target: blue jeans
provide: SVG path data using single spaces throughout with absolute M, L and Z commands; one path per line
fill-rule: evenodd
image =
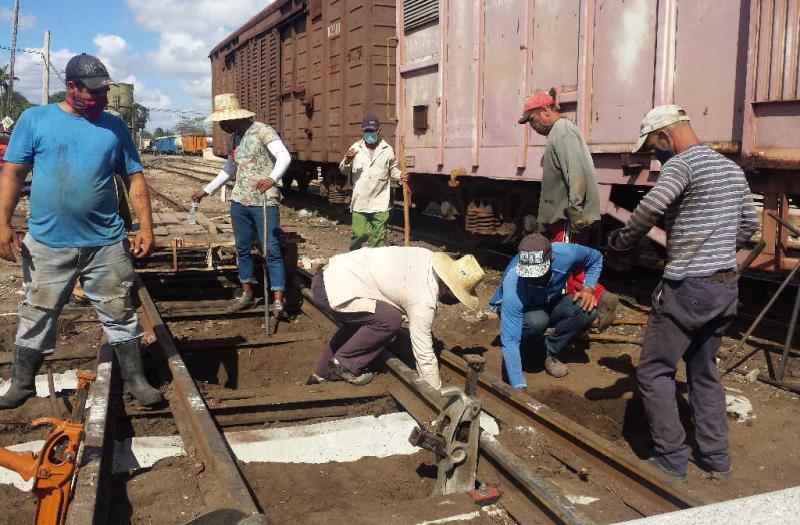
M 22 241 L 22 266 L 25 285 L 25 298 L 19 305 L 19 320 L 15 341 L 16 345 L 49 354 L 54 352 L 57 333 L 57 320 L 74 287 L 76 280 L 80 279 L 86 295 L 93 305 L 110 344 L 115 344 L 141 338 L 143 334 L 130 295 L 134 282 L 134 273 L 126 239 L 109 246 L 81 248 L 52 248 L 38 242 L 28 234 Z
M 261 206 L 247 206 L 232 200 L 230 210 L 237 253 L 238 271 L 241 283 L 256 283 L 253 259 L 251 253 L 254 239 L 260 245 L 264 235 L 263 226 L 263 215 Z M 270 290 L 275 291 L 284 291 L 286 278 L 281 247 L 278 239 L 280 224 L 279 206 L 267 206 L 268 228 L 268 253 L 266 265 L 269 277 Z
M 549 326 L 554 327 L 553 333 L 544 338 L 544 348 L 548 355 L 555 356 L 569 344 L 573 338 L 587 329 L 597 316 L 597 309 L 587 312 L 582 310 L 579 303 L 573 301 L 572 295 L 565 295 L 559 300 L 543 308 L 526 311 L 523 315 L 522 326 L 522 339 L 531 338 L 541 338 Z M 508 355 L 504 348 L 504 363 L 509 383 L 516 387 L 524 387 L 526 383 L 522 370 L 521 357 Z

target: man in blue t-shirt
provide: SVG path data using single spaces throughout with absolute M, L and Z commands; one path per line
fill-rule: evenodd
M 521 364 L 520 347 L 523 338 L 543 336 L 547 328 L 553 326 L 553 332 L 544 338 L 545 370 L 555 377 L 562 377 L 568 374 L 568 367 L 555 356 L 566 347 L 574 337 L 587 329 L 597 316 L 597 301 L 593 291 L 602 271 L 602 255 L 596 250 L 576 244 L 564 243 L 552 243 L 541 234 L 531 234 L 522 239 L 519 245 L 519 254 L 512 259 L 505 271 L 501 283 L 490 300 L 490 308 L 500 315 L 500 333 L 505 372 L 509 383 L 516 388 L 526 388 L 526 383 Z M 576 270 L 585 270 L 585 278 L 582 289 L 572 294 L 565 294 L 564 290 L 568 277 Z
M 58 317 L 77 280 L 94 306 L 107 338 L 117 356 L 125 389 L 143 405 L 152 406 L 163 402 L 162 394 L 145 380 L 140 344 L 143 333 L 130 297 L 135 278 L 127 238 L 114 184 L 114 173 L 122 175 L 129 187 L 129 201 L 139 220 L 133 251 L 137 259 L 148 255 L 153 245 L 151 206 L 140 160 L 125 123 L 117 117 L 105 112 L 109 87 L 113 83 L 101 61 L 93 56 L 82 54 L 71 58 L 66 67 L 66 96 L 63 102 L 30 108 L 19 117 L 4 157 L 5 163 L 0 178 L 0 257 L 10 261 L 16 260 L 13 248 L 21 253 L 26 298 L 20 303 L 10 390 L 0 398 L 0 409 L 18 407 L 35 393 L 35 375 L 47 355 L 54 353 Z M 11 225 L 11 216 L 19 198 L 19 191 L 28 171 L 32 172 L 28 234 L 21 240 Z

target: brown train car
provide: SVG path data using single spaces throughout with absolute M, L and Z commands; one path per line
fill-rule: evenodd
M 256 119 L 269 124 L 277 130 L 295 159 L 285 182 L 296 180 L 302 189 L 317 175 L 318 166 L 327 178 L 335 177 L 338 171 L 337 165 L 347 148 L 361 136 L 360 123 L 364 115 L 371 114 L 381 119 L 384 138 L 394 145 L 394 128 L 395 66 L 394 62 L 395 0 L 366 0 L 359 2 L 340 0 L 276 0 L 215 47 L 209 55 L 212 67 L 212 91 L 214 95 L 227 92 L 235 92 L 243 107 L 256 113 Z M 216 124 L 213 129 L 214 154 L 227 155 L 227 137 Z
M 181 146 L 184 154 L 201 155 L 206 145 L 206 139 L 205 135 L 181 135 Z

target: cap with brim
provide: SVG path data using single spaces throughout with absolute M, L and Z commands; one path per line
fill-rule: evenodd
M 469 308 L 475 310 L 479 309 L 480 301 L 475 290 L 477 286 L 484 277 L 485 273 L 473 255 L 466 255 L 457 260 L 453 260 L 447 254 L 440 252 L 433 252 L 432 257 L 433 270 L 460 302 Z
M 65 76 L 67 81 L 79 82 L 91 90 L 96 90 L 116 84 L 110 77 L 105 66 L 99 58 L 83 53 L 72 57 L 67 63 L 65 70 Z
M 82 82 L 89 90 L 95 90 L 100 89 L 104 87 L 109 87 L 116 84 L 113 80 L 106 76 L 104 77 L 88 77 L 73 79 L 73 80 Z
M 380 127 L 380 123 L 377 117 L 369 116 L 362 119 L 361 127 L 362 131 L 371 132 L 376 132 Z
M 248 118 L 255 116 L 254 112 L 242 108 L 234 93 L 227 93 L 214 96 L 213 112 L 203 120 L 206 122 L 218 122 L 228 120 L 234 120 Z
M 519 277 L 526 278 L 536 278 L 544 276 L 549 270 L 551 265 L 551 260 L 546 255 L 544 251 L 519 251 L 519 260 L 516 266 L 516 272 Z
M 634 146 L 633 152 L 640 152 L 642 149 L 650 133 L 671 125 L 681 121 L 690 121 L 690 119 L 681 107 L 676 105 L 661 105 L 654 108 L 647 113 L 642 121 L 640 128 L 639 136 Z
M 541 92 L 535 92 L 527 97 L 524 103 L 522 116 L 518 120 L 518 124 L 524 124 L 528 122 L 531 112 L 536 109 L 549 106 L 555 105 L 555 101 L 549 93 Z

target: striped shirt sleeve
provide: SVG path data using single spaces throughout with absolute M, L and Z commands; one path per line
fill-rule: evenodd
M 635 210 L 625 227 L 621 230 L 616 242 L 619 250 L 626 250 L 637 244 L 640 239 L 645 236 L 663 215 L 668 207 L 680 197 L 689 183 L 691 174 L 691 168 L 678 158 L 665 164 L 661 171 L 657 182 L 645 196 Z
M 754 205 L 752 194 L 747 187 L 742 199 L 740 222 L 736 239 L 737 247 L 740 247 L 749 241 L 753 234 L 758 230 L 760 223 L 757 212 Z

